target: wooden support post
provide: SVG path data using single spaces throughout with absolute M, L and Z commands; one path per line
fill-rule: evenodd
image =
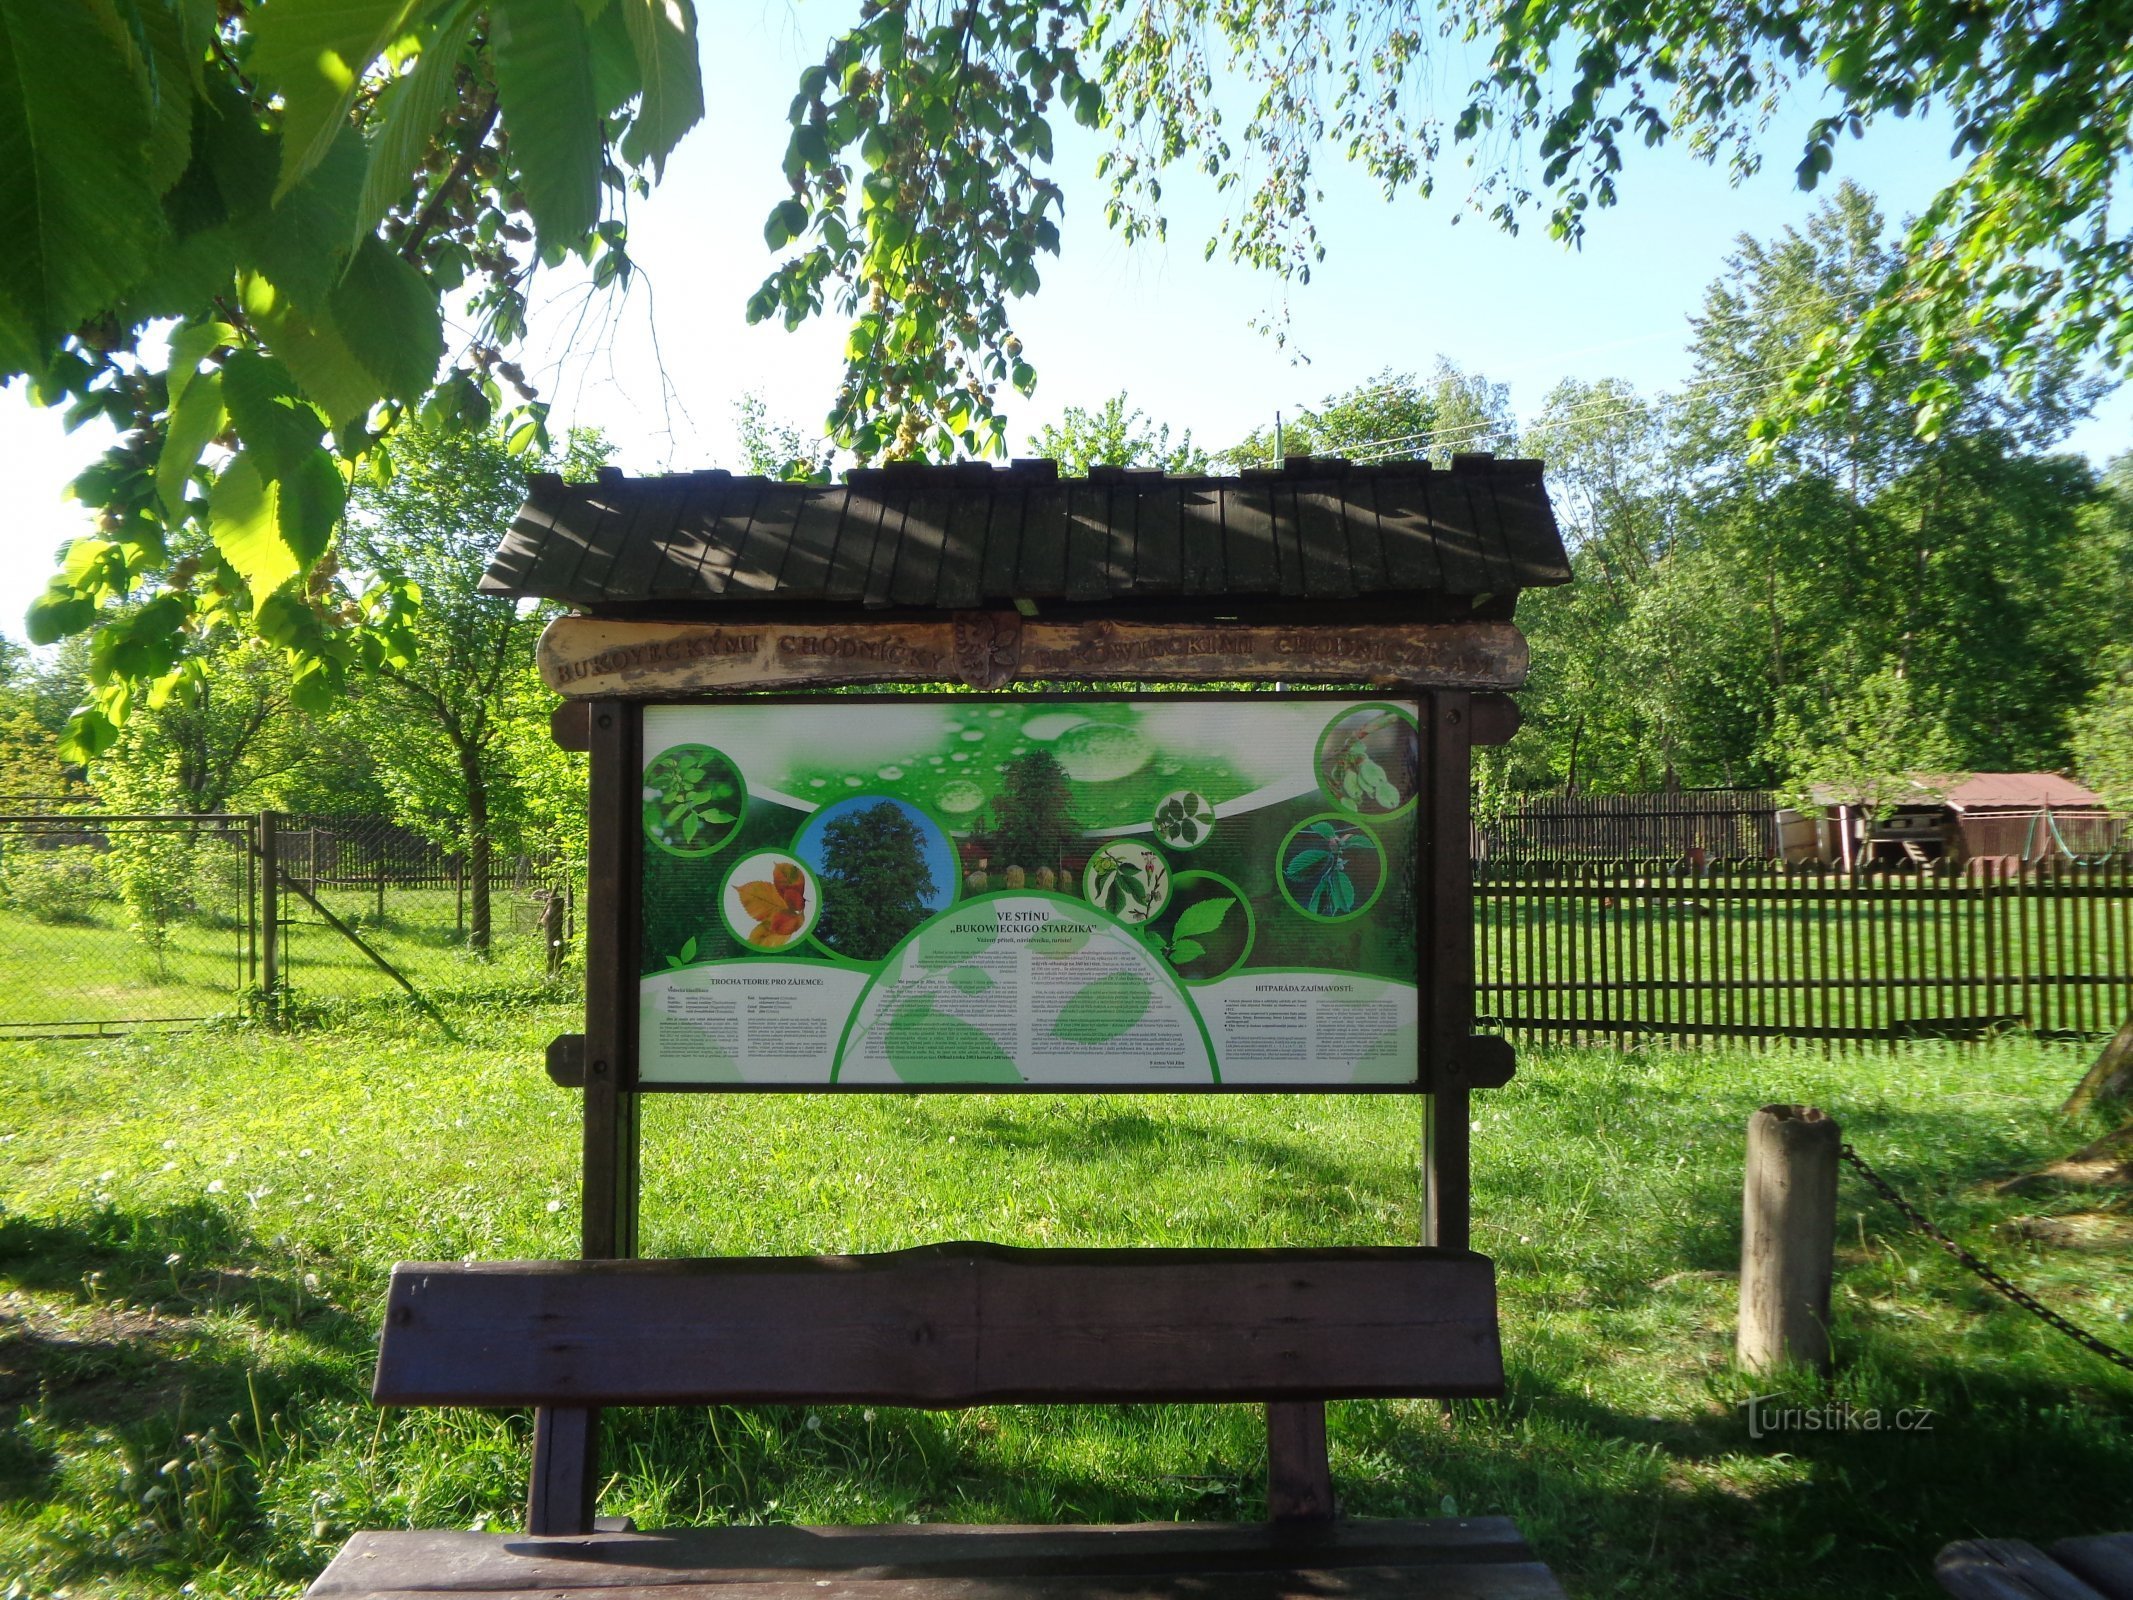
M 382 927 L 385 915 L 386 879 L 386 869 L 384 860 L 381 854 L 376 869 L 376 923 Z
M 1829 1327 L 1841 1131 L 1837 1122 L 1816 1108 L 1772 1104 L 1755 1112 L 1749 1121 L 1744 1189 L 1737 1358 L 1742 1368 L 1759 1373 L 1798 1363 L 1827 1374 L 1832 1360 Z
M 593 1532 L 597 1486 L 595 1476 L 599 1412 L 591 1407 L 536 1407 L 532 1470 L 527 1517 L 529 1534 L 579 1534 Z
M 1424 698 L 1417 839 L 1419 942 L 1423 963 L 1423 1083 L 1431 1097 L 1426 1124 L 1426 1201 L 1424 1243 L 1448 1248 L 1467 1249 L 1470 1235 L 1470 1136 L 1469 1081 L 1474 973 L 1471 848 L 1470 750 L 1472 694 L 1459 690 L 1438 690 Z
M 589 706 L 590 754 L 587 920 L 609 936 L 590 941 L 587 957 L 581 1252 L 586 1259 L 626 1259 L 636 1253 L 639 1096 L 631 1079 L 635 976 L 630 964 L 636 938 L 622 935 L 637 926 L 637 807 L 627 801 L 641 781 L 637 710 L 614 701 L 595 701 Z M 536 1534 L 590 1533 L 594 1525 L 600 1418 L 596 1407 L 539 1407 L 528 1506 L 528 1532 Z
M 1268 1454 L 1268 1516 L 1272 1522 L 1315 1522 L 1332 1520 L 1337 1513 L 1328 1460 L 1325 1404 L 1321 1401 L 1269 1403 L 1266 1407 Z
M 269 1027 L 279 1026 L 282 1008 L 280 929 L 281 910 L 280 875 L 279 814 L 271 810 L 260 812 L 258 822 L 260 893 L 260 919 L 259 937 L 262 1001 Z

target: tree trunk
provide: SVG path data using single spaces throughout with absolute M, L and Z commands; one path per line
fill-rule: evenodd
M 2133 1016 L 2129 1016 L 2075 1089 L 2062 1109 L 2068 1115 L 2078 1114 L 2094 1106 L 2121 1103 L 2133 1100 Z
M 478 755 L 463 746 L 459 752 L 467 798 L 468 847 L 467 854 L 468 894 L 468 947 L 485 959 L 492 949 L 491 861 L 492 851 L 486 790 Z

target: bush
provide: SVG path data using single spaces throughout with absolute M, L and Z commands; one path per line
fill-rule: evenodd
M 90 921 L 93 906 L 114 898 L 103 851 L 87 843 L 50 848 L 33 848 L 17 843 L 0 855 L 0 900 L 9 908 L 48 924 L 78 924 Z

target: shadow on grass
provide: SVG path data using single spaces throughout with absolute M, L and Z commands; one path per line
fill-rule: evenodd
M 22 1510 L 64 1504 L 73 1535 L 53 1576 L 76 1582 L 152 1569 L 189 1573 L 236 1553 L 277 1563 L 256 1502 L 258 1464 L 281 1415 L 328 1396 L 358 1398 L 373 1346 L 368 1325 L 334 1306 L 285 1257 L 241 1232 L 211 1205 L 191 1204 L 149 1213 L 106 1209 L 68 1219 L 0 1217 L 0 1501 Z M 106 1474 L 69 1472 L 63 1457 L 82 1440 L 103 1442 L 116 1458 Z

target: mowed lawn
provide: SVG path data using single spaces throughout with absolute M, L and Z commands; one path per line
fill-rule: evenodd
M 1742 1402 L 1763 1389 L 1730 1369 L 1743 1124 L 1761 1102 L 1820 1103 L 1904 1190 L 2024 1283 L 2113 1341 L 2133 1344 L 2133 1283 L 2120 1193 L 2060 1188 L 1997 1195 L 1988 1183 L 2063 1155 L 2086 1134 L 2052 1112 L 2084 1060 L 2078 1050 L 2005 1042 L 1848 1055 L 1585 1050 L 1528 1051 L 1512 1088 L 1476 1097 L 1477 1245 L 1498 1261 L 1510 1393 L 1499 1403 L 1340 1403 L 1332 1415 L 1335 1480 L 1352 1514 L 1510 1513 L 1575 1595 L 1928 1595 L 1935 1548 L 1979 1531 L 2040 1539 L 2133 1526 L 2133 1378 L 1995 1299 L 1847 1175 L 1841 1206 L 1836 1385 L 1788 1384 L 1794 1405 L 1845 1402 L 1883 1427 L 1751 1436 Z M 291 1595 L 358 1526 L 513 1526 L 521 1510 L 527 1417 L 375 1412 L 365 1396 L 387 1269 L 395 1259 L 561 1255 L 574 1248 L 576 1105 L 543 1076 L 540 1050 L 575 1014 L 463 976 L 445 994 L 463 1043 L 398 1007 L 341 1012 L 333 1027 L 275 1037 L 248 1030 L 5 1046 L 10 1087 L 0 1125 L 0 1595 Z M 655 1254 L 873 1250 L 967 1236 L 1025 1244 L 1373 1243 L 1416 1237 L 1418 1105 L 1395 1098 L 702 1097 L 655 1098 L 647 1118 L 645 1248 Z M 1264 1511 L 1257 1413 L 1226 1408 L 1003 1408 L 939 1414 L 833 1408 L 616 1414 L 601 1507 L 640 1522 L 1238 1519 Z M 1898 1410 L 1930 1411 L 1930 1427 L 1896 1430 Z

